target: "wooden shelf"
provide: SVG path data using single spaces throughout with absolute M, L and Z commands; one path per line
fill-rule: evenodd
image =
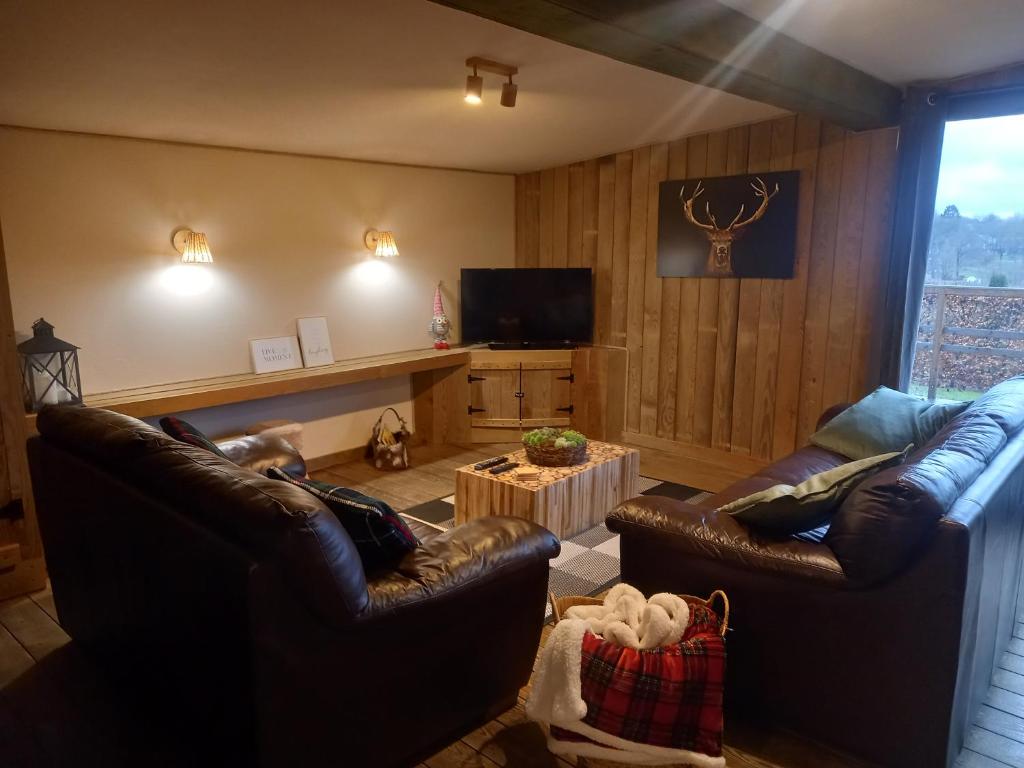
M 366 381 L 460 366 L 469 362 L 469 349 L 418 350 L 340 361 L 331 365 L 264 374 L 250 373 L 150 386 L 88 395 L 85 399 L 87 405 L 104 408 L 139 418 L 166 414 L 334 387 Z M 35 432 L 35 414 L 28 414 L 27 419 L 30 432 Z

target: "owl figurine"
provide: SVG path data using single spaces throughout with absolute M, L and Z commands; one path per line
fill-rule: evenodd
M 433 304 L 433 316 L 429 328 L 429 332 L 434 339 L 434 348 L 441 350 L 450 349 L 447 339 L 450 333 L 450 321 L 445 312 L 442 301 L 441 288 L 441 283 L 438 283 L 435 292 Z

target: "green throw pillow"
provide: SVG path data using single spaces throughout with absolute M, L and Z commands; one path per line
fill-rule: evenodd
M 853 488 L 868 476 L 880 470 L 900 463 L 911 446 L 907 446 L 906 450 L 887 453 L 851 462 L 814 475 L 796 486 L 781 484 L 731 502 L 718 508 L 719 512 L 727 513 L 758 531 L 782 535 L 791 535 L 811 530 L 826 523 Z
M 863 459 L 887 452 L 899 451 L 911 443 L 919 447 L 925 444 L 950 420 L 968 407 L 968 402 L 935 403 L 884 387 L 880 387 L 872 393 L 836 416 L 809 438 L 812 444 L 855 460 Z

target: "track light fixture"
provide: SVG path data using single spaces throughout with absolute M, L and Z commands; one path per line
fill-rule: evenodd
M 471 57 L 465 61 L 466 66 L 472 68 L 473 74 L 467 76 L 465 96 L 465 102 L 476 105 L 482 103 L 483 79 L 478 74 L 478 70 L 500 75 L 508 78 L 507 82 L 503 83 L 500 102 L 503 107 L 514 107 L 516 103 L 518 86 L 512 81 L 512 77 L 518 73 L 518 68 L 513 66 L 480 57 Z
M 481 103 L 482 99 L 483 79 L 478 74 L 475 66 L 473 74 L 467 76 L 465 96 L 465 101 L 470 104 L 477 105 Z

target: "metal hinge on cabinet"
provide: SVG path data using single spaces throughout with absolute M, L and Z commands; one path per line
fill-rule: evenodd
M 521 391 L 518 391 L 514 393 L 514 397 L 518 398 L 516 399 L 521 399 L 525 397 L 525 393 Z
M 467 377 L 468 382 L 471 383 L 478 381 L 485 381 L 486 377 L 479 376 L 475 376 L 470 373 Z
M 571 384 L 575 382 L 575 378 L 573 372 L 565 376 L 560 376 L 556 379 L 562 381 L 562 380 L 567 381 Z
M 574 408 L 573 404 L 568 406 L 554 409 L 559 412 L 565 412 L 571 415 L 574 413 Z
M 485 412 L 486 410 L 487 409 L 480 408 L 476 408 L 470 405 L 469 407 L 468 405 L 468 414 L 471 415 L 478 412 Z

